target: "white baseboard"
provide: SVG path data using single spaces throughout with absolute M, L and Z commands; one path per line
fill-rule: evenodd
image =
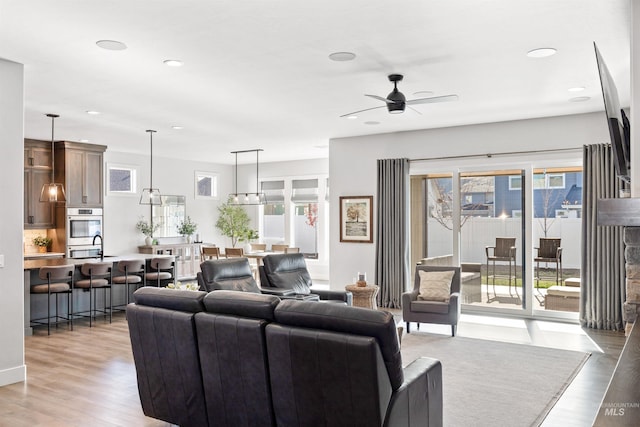
M 13 368 L 2 370 L 0 372 L 0 386 L 3 386 L 15 383 L 22 382 L 26 381 L 26 366 L 24 364 Z

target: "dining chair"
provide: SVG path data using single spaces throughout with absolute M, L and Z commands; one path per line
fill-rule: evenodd
M 272 247 L 272 251 L 275 252 L 280 252 L 284 253 L 287 247 L 288 249 L 289 245 L 285 244 L 273 244 Z
M 228 258 L 238 257 L 242 257 L 244 256 L 244 252 L 243 248 L 225 248 L 225 257 Z
M 289 254 L 295 253 L 299 253 L 300 252 L 300 248 L 298 247 L 286 247 L 284 251 L 284 253 Z
M 266 251 L 266 246 L 268 246 L 264 243 L 252 243 L 250 244 L 252 252 L 265 251 Z
M 209 259 L 219 259 L 220 257 L 220 248 L 218 247 L 203 247 L 205 246 L 201 247 L 201 262 L 206 260 Z

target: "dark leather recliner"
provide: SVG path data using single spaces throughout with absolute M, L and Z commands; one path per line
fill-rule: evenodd
M 321 301 L 330 302 L 340 302 L 348 305 L 352 305 L 352 296 L 351 292 L 343 291 L 336 291 L 312 288 L 312 282 L 303 254 L 298 253 L 296 254 L 276 254 L 268 255 L 263 258 L 263 264 L 260 268 L 260 278 L 263 289 L 265 284 L 269 287 L 283 289 L 290 289 L 296 294 L 314 294 L 318 295 Z
M 259 287 L 254 279 L 250 264 L 247 258 L 234 258 L 204 261 L 200 264 L 201 272 L 197 272 L 197 277 L 200 288 L 207 291 L 222 290 L 228 290 L 270 294 L 280 296 L 286 296 L 294 293 L 292 289 L 270 288 L 267 286 Z
M 206 312 L 197 313 L 195 317 L 206 404 L 206 410 L 211 426 L 242 427 L 275 426 L 270 383 L 269 379 L 265 329 L 266 325 L 274 319 L 274 310 L 280 301 L 278 297 L 256 293 L 228 291 L 217 291 L 209 293 L 204 299 Z
M 275 310 L 276 323 L 267 324 L 266 334 L 273 401 L 277 424 L 282 426 L 351 425 L 374 426 L 441 426 L 443 421 L 442 367 L 438 359 L 418 358 L 403 370 L 395 322 L 391 313 L 331 304 L 316 304 L 292 300 L 283 300 Z
M 198 427 L 207 425 L 204 393 L 194 318 L 195 314 L 204 310 L 203 299 L 207 293 L 151 287 L 143 287 L 134 292 L 134 303 L 127 305 L 126 312 L 137 377 L 138 389 L 144 415 L 185 427 L 193 426 Z

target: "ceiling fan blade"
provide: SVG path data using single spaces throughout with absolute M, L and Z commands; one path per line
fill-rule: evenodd
M 377 109 L 382 108 L 386 108 L 386 106 L 381 106 L 377 107 L 374 107 L 356 111 L 339 116 L 340 118 L 349 116 L 363 112 Z
M 388 104 L 392 104 L 395 102 L 386 98 L 375 95 L 366 94 L 364 95 L 384 102 Z
M 406 106 L 410 109 L 416 113 L 420 115 L 422 115 L 422 113 L 416 109 L 410 106 Z
M 422 104 L 444 102 L 455 101 L 459 100 L 457 95 L 447 95 L 445 96 L 441 96 L 426 98 L 422 98 L 405 101 L 407 105 Z

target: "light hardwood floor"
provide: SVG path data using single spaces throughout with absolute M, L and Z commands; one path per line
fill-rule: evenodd
M 169 424 L 145 417 L 141 410 L 126 321 L 123 313 L 117 313 L 112 324 L 99 319 L 91 329 L 81 320 L 74 322 L 74 331 L 69 331 L 64 325 L 52 330 L 51 336 L 46 336 L 46 328 L 37 328 L 33 337 L 26 337 L 26 361 L 28 372 L 28 382 L 0 387 L 0 426 L 20 427 L 25 426 L 151 426 L 169 426 Z M 590 426 L 594 418 L 624 343 L 624 334 L 604 331 L 583 330 L 575 325 L 529 320 L 463 315 L 457 334 L 462 336 L 583 351 L 593 353 L 586 364 L 543 423 L 543 427 Z M 451 333 L 448 326 L 422 324 L 420 330 L 441 334 Z

